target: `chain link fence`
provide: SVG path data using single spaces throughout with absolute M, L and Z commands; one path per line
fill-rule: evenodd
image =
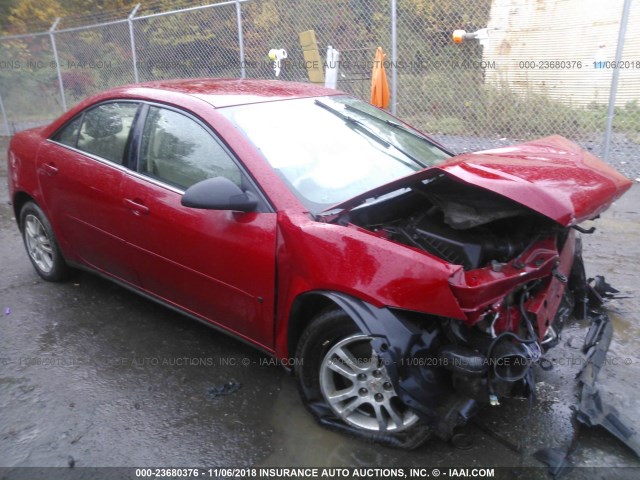
M 86 97 L 115 86 L 134 82 L 133 65 L 127 20 L 100 25 L 72 28 L 51 34 L 57 47 L 60 76 L 63 86 L 60 94 L 63 108 L 74 105 Z
M 41 34 L 7 38 L 0 39 L 0 67 L 0 115 L 0 134 L 10 134 L 18 130 L 40 125 L 60 115 L 64 110 L 61 103 L 59 82 L 55 74 L 54 55 L 50 36 L 47 32 Z
M 222 3 L 203 8 L 186 9 L 178 14 L 170 13 L 158 13 L 139 18 L 132 22 L 136 46 L 138 74 L 140 81 L 176 78 L 219 77 L 242 77 L 242 69 L 239 45 L 240 41 L 237 4 L 233 2 Z
M 384 48 L 392 95 L 391 110 L 458 152 L 502 146 L 556 133 L 571 138 L 601 156 L 610 153 L 608 160 L 634 179 L 640 176 L 640 32 L 623 26 L 640 24 L 640 1 L 603 2 L 596 0 L 531 0 L 356 0 L 230 0 L 173 11 L 145 11 L 144 4 L 114 20 L 66 27 L 65 18 L 46 32 L 0 37 L 0 135 L 47 123 L 87 96 L 117 85 L 170 78 L 207 77 L 275 78 L 273 66 L 267 55 L 271 48 L 287 50 L 278 79 L 308 82 L 308 65 L 299 34 L 313 29 L 322 61 L 329 44 L 340 52 L 338 89 L 368 100 L 372 65 L 376 47 Z M 452 32 L 457 29 L 480 34 L 459 44 L 452 42 Z

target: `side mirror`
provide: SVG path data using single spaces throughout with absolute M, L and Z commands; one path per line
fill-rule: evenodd
M 248 191 L 244 193 L 236 184 L 224 177 L 216 177 L 201 181 L 193 185 L 186 190 L 181 199 L 181 204 L 186 207 L 201 209 L 220 210 L 229 210 L 245 212 L 249 212 L 255 210 L 258 203 L 254 194 Z

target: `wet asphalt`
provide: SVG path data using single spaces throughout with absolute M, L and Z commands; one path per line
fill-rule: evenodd
M 530 409 L 527 401 L 505 401 L 501 407 L 484 409 L 472 423 L 461 429 L 457 444 L 435 440 L 409 452 L 364 443 L 317 426 L 300 401 L 293 377 L 256 350 L 89 273 L 76 272 L 70 281 L 57 284 L 44 282 L 36 275 L 25 252 L 7 198 L 4 146 L 0 155 L 0 417 L 0 479 L 20 477 L 20 467 L 61 467 L 148 466 L 217 467 L 308 466 L 331 467 L 347 466 L 457 468 L 511 467 L 501 475 L 516 478 L 550 478 L 544 468 L 528 470 L 524 477 L 519 467 L 542 467 L 532 454 L 542 447 L 568 448 L 575 436 L 572 407 L 578 403 L 578 389 L 574 378 L 580 366 L 580 348 L 587 326 L 575 321 L 564 330 L 561 344 L 546 355 L 554 367 L 549 371 L 537 370 L 537 400 Z M 603 397 L 640 424 L 640 367 L 638 310 L 640 305 L 640 186 L 636 186 L 597 221 L 597 233 L 583 238 L 588 275 L 602 274 L 625 296 L 607 303 L 616 331 L 600 381 Z M 640 478 L 640 462 L 631 450 L 600 428 L 580 427 L 570 459 L 578 467 L 562 478 Z M 64 470 L 55 470 L 55 477 L 63 476 Z

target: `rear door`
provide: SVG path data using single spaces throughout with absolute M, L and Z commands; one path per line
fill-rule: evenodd
M 136 268 L 144 289 L 168 302 L 236 333 L 268 349 L 273 345 L 275 270 L 276 216 L 239 163 L 209 127 L 182 111 L 151 105 L 145 107 L 145 123 L 136 146 L 139 154 L 136 172 L 128 175 L 121 190 L 124 203 L 129 207 L 127 240 L 133 250 Z M 250 189 L 261 198 L 259 210 L 249 213 L 184 208 L 180 203 L 183 192 L 198 181 L 223 175 L 245 190 Z
M 39 152 L 38 159 L 39 182 L 46 205 L 66 250 L 75 258 L 98 270 L 133 284 L 137 283 L 133 265 L 124 241 L 125 223 L 128 219 L 128 211 L 122 203 L 120 189 L 127 170 L 125 160 L 131 128 L 139 107 L 139 102 L 108 102 L 92 107 L 73 119 L 50 139 Z

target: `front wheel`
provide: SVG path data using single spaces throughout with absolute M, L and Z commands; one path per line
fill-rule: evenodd
M 21 208 L 20 219 L 20 224 L 23 240 L 30 259 L 37 273 L 44 279 L 48 281 L 59 281 L 64 279 L 68 275 L 69 269 L 62 255 L 52 230 L 51 225 L 46 216 L 39 206 L 33 202 L 28 202 Z
M 407 440 L 414 447 L 421 443 L 429 436 L 429 432 L 414 412 L 404 404 L 396 393 L 384 363 L 372 346 L 373 337 L 363 334 L 342 310 L 330 310 L 318 316 L 304 332 L 299 342 L 296 355 L 301 365 L 295 369 L 300 391 L 307 408 L 324 424 L 331 426 L 341 423 L 348 431 L 366 439 L 408 447 Z

